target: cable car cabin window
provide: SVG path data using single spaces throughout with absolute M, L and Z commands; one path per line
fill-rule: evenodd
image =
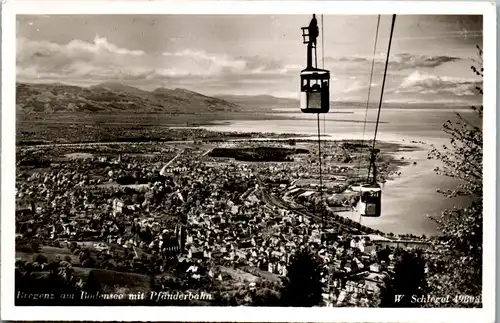
M 306 93 L 307 97 L 306 101 L 307 105 L 304 109 L 321 111 L 322 109 L 322 101 L 321 92 L 308 92 L 310 93 Z
M 316 83 L 312 85 L 311 90 L 313 92 L 321 92 L 321 85 L 317 83 Z
M 364 214 L 362 214 L 363 216 L 372 217 L 378 217 L 381 215 L 377 212 L 378 206 L 378 204 L 376 203 L 367 203 L 366 205 Z
M 377 200 L 378 202 L 380 196 L 379 192 L 364 192 L 361 197 L 361 201 L 365 203 L 377 203 Z
M 320 89 L 320 90 L 325 92 L 329 92 L 329 75 L 316 78 L 315 79 L 315 75 L 301 75 L 301 91 L 304 92 L 312 90 L 313 88 L 316 90 Z M 328 79 L 323 79 L 326 77 Z
M 301 108 L 302 112 L 307 113 L 327 113 L 329 110 L 329 91 L 328 80 L 324 80 L 306 77 L 307 76 L 303 76 L 302 82 L 301 95 Z

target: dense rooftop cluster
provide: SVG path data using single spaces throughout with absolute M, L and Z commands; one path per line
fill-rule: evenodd
M 110 145 L 92 145 L 72 147 L 56 146 L 40 148 L 19 148 L 16 181 L 16 223 L 18 255 L 36 254 L 48 246 L 70 251 L 65 260 L 76 269 L 82 268 L 146 274 L 155 277 L 151 288 L 161 291 L 173 288 L 213 290 L 222 299 L 235 290 L 232 281 L 252 290 L 265 281 L 272 281 L 277 287 L 285 276 L 292 256 L 302 249 L 310 250 L 320 259 L 325 302 L 332 305 L 356 302 L 378 292 L 385 274 L 393 269 L 390 247 L 409 244 L 387 239 L 374 231 L 335 214 L 334 207 L 350 207 L 350 198 L 322 203 L 318 196 L 314 149 L 309 143 L 299 143 L 304 148 L 284 148 L 289 142 L 266 143 L 267 162 L 246 162 L 227 157 L 210 157 L 212 149 L 236 151 L 242 147 L 256 151 L 262 142 L 241 142 Z M 355 171 L 356 163 L 346 163 L 346 157 L 358 161 L 360 156 L 345 149 L 340 149 L 332 144 L 325 152 L 327 175 L 325 195 L 344 194 Z M 280 159 L 285 150 L 294 151 L 289 162 L 272 162 L 272 152 L 276 151 Z M 38 256 L 34 268 L 43 269 L 50 260 Z M 327 218 L 325 230 L 322 229 L 319 213 Z M 27 248 L 33 241 L 45 247 Z M 252 303 L 246 296 L 237 304 Z M 84 289 L 88 278 L 82 277 L 80 284 Z

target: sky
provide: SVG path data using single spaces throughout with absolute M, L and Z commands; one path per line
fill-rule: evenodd
M 306 65 L 306 46 L 302 42 L 301 27 L 309 25 L 310 15 L 37 15 L 17 15 L 16 32 L 16 73 L 18 82 L 64 83 L 85 86 L 106 82 L 118 82 L 148 90 L 161 87 L 172 88 L 183 88 L 209 95 L 233 94 L 238 95 L 273 95 L 279 97 L 298 98 L 300 72 Z M 470 67 L 478 57 L 476 46 L 482 46 L 482 16 L 423 15 L 397 15 L 384 94 L 385 102 L 437 103 L 442 102 L 472 104 L 482 101 L 475 88 L 483 83 L 472 71 Z M 330 98 L 334 101 L 367 102 L 372 60 L 375 56 L 375 66 L 371 87 L 370 102 L 379 100 L 391 25 L 391 15 L 381 15 L 375 55 L 373 55 L 378 15 L 340 16 L 317 14 L 320 31 L 318 42 L 318 65 L 331 71 Z

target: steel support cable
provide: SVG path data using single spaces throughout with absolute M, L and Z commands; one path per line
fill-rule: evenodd
M 320 198 L 321 206 L 323 203 L 323 194 L 322 175 L 322 171 L 321 148 L 321 136 L 320 117 L 318 112 L 317 117 L 318 139 L 318 153 L 319 175 L 319 180 Z M 323 22 L 323 15 L 321 15 L 321 25 L 322 29 L 321 33 L 322 43 L 322 60 L 323 70 L 324 68 L 324 51 L 323 47 L 324 45 Z M 321 215 L 322 229 L 324 229 L 324 212 L 321 212 Z M 318 67 L 317 62 L 317 46 L 315 46 L 315 58 L 316 68 Z
M 322 45 L 322 67 L 324 70 L 324 30 L 323 17 L 323 13 L 321 16 L 321 25 L 322 31 L 321 29 Z
M 360 150 L 360 154 L 362 157 L 363 153 L 363 149 L 364 139 L 366 129 L 367 117 L 369 106 L 371 91 L 371 86 L 373 77 L 375 58 L 377 45 L 378 41 L 378 37 L 380 21 L 380 15 L 378 15 L 376 31 L 375 36 L 374 46 L 373 50 L 372 59 L 371 71 L 370 76 L 368 90 L 368 94 L 366 106 L 365 111 L 365 117 L 363 125 L 363 131 Z M 357 176 L 358 180 L 360 175 L 361 162 L 361 158 L 359 159 Z
M 319 166 L 319 171 L 320 189 L 320 193 L 321 201 L 323 201 L 322 179 L 322 170 L 321 151 L 321 143 L 320 124 L 319 113 L 317 114 L 318 130 L 318 148 Z
M 373 142 L 372 149 L 372 154 L 371 158 L 370 167 L 373 163 L 373 167 L 375 167 L 374 153 L 376 140 L 377 136 L 379 122 L 381 109 L 383 101 L 383 97 L 385 84 L 386 79 L 391 47 L 393 35 L 396 17 L 396 14 L 393 14 L 391 28 L 387 53 L 386 58 L 385 67 L 384 71 L 380 97 L 378 110 L 375 129 Z M 367 180 L 369 179 L 371 166 L 368 171 L 368 175 Z M 373 181 L 376 182 L 375 174 L 376 173 L 374 168 L 374 177 Z
M 325 67 L 324 61 L 325 63 L 324 54 L 324 28 L 323 17 L 323 13 L 321 16 L 321 28 L 322 50 L 322 69 L 326 68 Z M 326 114 L 323 114 L 323 133 L 326 134 L 326 123 L 325 118 L 326 120 Z
M 318 68 L 317 55 L 317 38 L 316 36 L 316 41 L 314 43 L 315 60 L 315 67 Z
M 321 46 L 322 52 L 321 57 L 322 55 L 322 69 L 326 68 L 325 67 L 324 51 L 324 31 L 323 14 L 321 14 L 321 38 L 322 42 Z M 326 114 L 323 114 L 323 133 L 326 134 L 326 123 L 325 118 L 326 120 Z

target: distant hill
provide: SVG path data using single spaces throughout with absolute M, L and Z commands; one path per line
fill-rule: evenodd
M 258 103 L 263 103 L 286 104 L 298 104 L 298 99 L 290 98 L 282 98 L 276 97 L 269 95 L 253 95 L 255 96 L 249 95 L 217 95 L 218 98 L 231 102 L 239 104 Z
M 150 92 L 119 83 L 103 83 L 89 87 L 82 87 L 62 84 L 58 83 L 48 84 L 16 83 L 16 111 L 25 113 L 36 112 L 40 113 L 67 112 L 106 113 L 115 112 L 138 113 L 177 113 L 198 114 L 218 112 L 236 112 L 242 110 L 237 104 L 228 102 L 219 98 L 210 97 L 184 89 L 167 89 L 161 88 Z
M 98 90 L 106 90 L 119 93 L 124 93 L 138 95 L 146 95 L 150 93 L 150 92 L 142 90 L 138 88 L 120 83 L 116 82 L 105 82 L 97 85 L 91 86 L 90 87 L 91 89 Z
M 283 112 L 289 112 L 293 111 L 300 112 L 300 103 L 298 99 L 288 98 L 280 98 L 269 95 L 257 95 L 253 96 L 249 95 L 217 95 L 217 97 L 226 101 L 236 104 L 242 108 L 256 111 L 256 110 L 268 112 L 272 110 L 276 112 L 282 111 Z M 331 111 L 334 112 L 334 109 L 349 109 L 365 107 L 365 103 L 355 102 L 336 102 L 332 101 L 330 104 Z
M 300 112 L 300 103 L 298 99 L 288 98 L 280 98 L 269 95 L 216 95 L 216 97 L 237 105 L 246 110 L 268 112 L 272 111 L 275 112 Z M 383 102 L 383 109 L 441 109 L 445 108 L 456 109 L 469 107 L 467 103 L 441 102 L 425 102 L 421 103 L 403 102 L 399 103 L 391 102 Z M 330 113 L 346 113 L 342 110 L 366 109 L 366 102 L 348 101 L 330 101 Z M 379 104 L 377 100 L 372 100 L 369 105 L 369 109 L 377 109 Z
M 296 108 L 299 109 L 300 105 L 298 99 L 286 98 L 280 98 L 269 95 L 217 95 L 216 97 L 225 101 L 230 102 L 239 106 L 246 110 L 257 111 L 263 111 L 268 112 L 272 110 L 288 109 L 292 109 Z
M 213 111 L 220 111 L 235 112 L 241 110 L 237 104 L 226 101 L 219 98 L 207 96 L 199 93 L 184 89 L 175 88 L 177 89 L 156 88 L 152 93 L 153 98 L 158 101 L 167 106 L 177 106 L 192 105 L 204 107 L 204 110 Z

